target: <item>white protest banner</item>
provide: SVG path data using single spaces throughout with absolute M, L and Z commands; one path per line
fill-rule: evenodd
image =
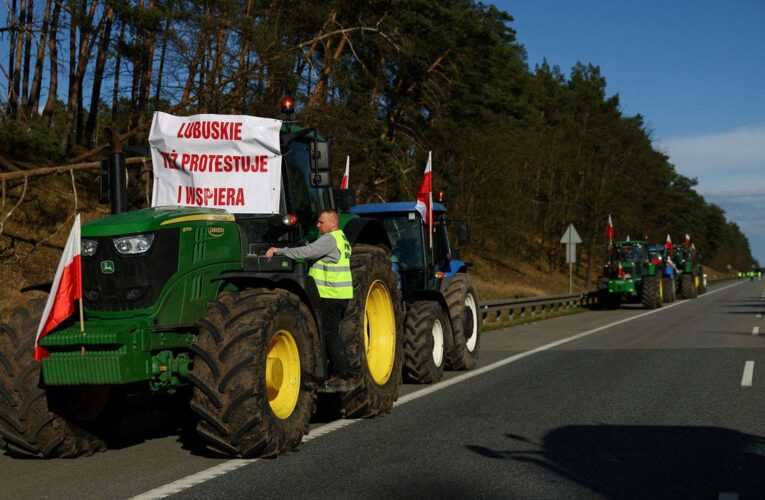
M 281 174 L 281 159 L 279 136 L 282 121 L 248 116 L 205 114 L 180 117 L 161 112 L 155 112 L 149 138 L 151 144 L 154 181 L 151 206 L 184 206 L 222 208 L 232 213 L 276 214 L 279 210 Z

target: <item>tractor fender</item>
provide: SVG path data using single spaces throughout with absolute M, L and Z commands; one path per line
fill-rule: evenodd
M 382 223 L 375 219 L 358 217 L 349 220 L 342 229 L 351 244 L 354 245 L 360 243 L 384 247 L 391 251 L 392 247 L 386 231 Z
M 448 270 L 444 271 L 444 274 L 446 278 L 450 277 L 454 277 L 457 273 L 465 273 L 467 270 L 467 266 L 463 260 L 457 259 L 451 259 L 448 264 Z

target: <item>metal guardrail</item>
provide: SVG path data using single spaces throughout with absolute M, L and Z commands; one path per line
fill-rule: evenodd
M 584 306 L 591 306 L 597 304 L 597 295 L 594 291 L 575 294 L 501 300 L 489 301 L 480 303 L 480 315 L 482 324 L 513 320 L 530 316 L 534 316 Z

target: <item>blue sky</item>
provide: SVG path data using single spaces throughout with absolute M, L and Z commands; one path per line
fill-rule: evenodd
M 597 65 L 606 79 L 608 95 L 619 94 L 622 110 L 627 115 L 642 114 L 657 149 L 667 154 L 679 173 L 698 180 L 697 192 L 726 211 L 728 219 L 737 223 L 748 237 L 754 257 L 765 265 L 765 0 L 631 0 L 504 0 L 490 2 L 513 16 L 518 41 L 525 46 L 531 69 L 545 58 L 552 65 L 558 65 L 566 74 L 577 61 Z

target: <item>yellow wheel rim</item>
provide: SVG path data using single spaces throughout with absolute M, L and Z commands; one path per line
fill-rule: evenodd
M 663 302 L 663 282 L 661 278 L 658 280 L 659 290 L 659 298 L 660 302 Z
M 300 391 L 301 380 L 300 359 L 297 345 L 291 333 L 285 330 L 281 330 L 274 335 L 269 344 L 266 365 L 266 385 L 269 403 L 272 411 L 279 419 L 286 419 L 292 414 L 297 402 Z
M 393 302 L 389 291 L 385 284 L 378 280 L 371 285 L 367 294 L 364 318 L 364 345 L 369 372 L 377 385 L 384 385 L 389 379 L 393 370 L 395 352 L 396 330 Z
M 695 288 L 699 288 L 700 284 L 700 277 L 698 276 L 694 276 L 694 284 Z

